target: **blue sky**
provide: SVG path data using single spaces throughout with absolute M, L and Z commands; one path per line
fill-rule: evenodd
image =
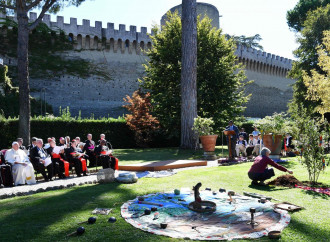
M 263 39 L 261 42 L 265 51 L 288 58 L 294 58 L 292 52 L 297 46 L 295 39 L 295 33 L 290 31 L 286 22 L 286 12 L 295 6 L 298 0 L 205 0 L 197 2 L 204 2 L 209 3 L 217 7 L 222 16 L 220 19 L 220 27 L 228 34 L 252 36 L 258 33 Z M 87 0 L 78 7 L 68 7 L 56 15 L 64 16 L 64 22 L 69 23 L 71 17 L 76 17 L 78 20 L 78 24 L 82 24 L 82 19 L 87 19 L 91 20 L 91 25 L 94 26 L 94 21 L 102 21 L 105 28 L 107 22 L 113 22 L 117 30 L 119 24 L 126 24 L 126 29 L 129 30 L 129 25 L 135 25 L 139 31 L 141 26 L 147 27 L 149 32 L 152 25 L 159 24 L 161 17 L 167 10 L 176 5 L 180 4 L 183 0 Z M 56 17 L 52 17 L 52 21 L 56 21 Z

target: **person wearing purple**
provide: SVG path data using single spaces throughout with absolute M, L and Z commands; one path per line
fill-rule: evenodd
M 96 164 L 96 158 L 94 150 L 95 148 L 95 143 L 92 139 L 92 134 L 88 134 L 87 137 L 87 141 L 86 139 L 85 144 L 82 151 L 85 152 L 88 156 L 89 163 L 88 167 L 94 167 Z
M 289 174 L 293 174 L 293 172 L 278 164 L 271 159 L 270 160 L 269 156 L 271 152 L 268 148 L 264 147 L 261 151 L 261 155 L 255 158 L 254 162 L 251 167 L 248 173 L 249 178 L 252 180 L 252 185 L 265 185 L 264 181 L 271 178 L 271 177 L 275 176 L 275 174 L 273 168 L 268 168 L 267 166 L 269 165 L 274 167 L 279 170 L 284 172 L 288 172 Z

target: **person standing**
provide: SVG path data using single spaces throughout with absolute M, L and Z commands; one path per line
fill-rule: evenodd
M 34 184 L 36 183 L 33 166 L 30 162 L 28 157 L 26 153 L 22 150 L 19 147 L 19 146 L 18 142 L 13 142 L 12 145 L 12 149 L 8 150 L 5 155 L 5 160 L 12 165 L 12 170 L 13 178 L 15 186 L 20 185 L 25 185 L 25 183 L 30 184 L 28 185 Z
M 226 130 L 233 131 L 235 131 L 235 135 L 231 135 L 231 140 L 230 138 L 231 144 L 231 151 L 232 157 L 228 157 L 231 159 L 233 159 L 236 155 L 236 144 L 238 136 L 239 131 L 237 127 L 237 126 L 234 125 L 233 121 L 229 121 L 228 126 L 227 125 Z M 228 149 L 229 151 L 229 140 L 227 137 Z

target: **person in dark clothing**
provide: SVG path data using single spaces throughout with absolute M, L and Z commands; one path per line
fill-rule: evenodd
M 89 165 L 88 167 L 94 167 L 96 164 L 96 157 L 94 151 L 95 147 L 95 143 L 92 139 L 92 134 L 88 134 L 87 137 L 87 141 L 86 139 L 85 144 L 82 151 L 87 153 L 86 154 L 88 155 Z
M 17 138 L 17 140 L 15 141 L 17 141 L 19 145 L 19 149 L 23 150 L 27 150 L 25 146 L 23 146 L 23 139 L 21 138 Z
M 226 128 L 226 130 L 235 131 L 235 135 L 232 135 L 231 138 L 231 151 L 232 157 L 228 157 L 231 159 L 233 159 L 236 155 L 236 144 L 238 137 L 239 129 L 238 131 L 237 125 L 236 127 L 233 123 L 233 121 L 229 121 L 229 123 L 227 124 L 229 124 Z M 227 136 L 228 150 L 229 148 L 229 140 Z
M 73 139 L 71 142 L 70 148 L 66 148 L 65 150 L 66 156 L 71 166 L 74 165 L 77 176 L 79 177 L 83 176 L 81 174 L 82 172 L 84 176 L 87 176 L 86 170 L 87 172 L 87 170 L 85 166 L 86 164 L 83 165 L 82 163 L 87 161 L 82 160 L 82 157 L 85 155 L 82 153 L 77 152 L 76 143 L 75 139 L 74 141 Z
M 252 185 L 265 185 L 264 181 L 271 178 L 271 177 L 275 176 L 275 174 L 273 168 L 267 168 L 268 165 L 275 167 L 275 168 L 284 172 L 288 172 L 289 174 L 293 174 L 293 172 L 280 165 L 276 163 L 271 159 L 269 157 L 270 153 L 271 153 L 269 149 L 265 147 L 264 147 L 261 152 L 261 156 L 256 157 L 254 162 L 251 167 L 248 173 L 249 178 L 252 180 Z M 260 183 L 257 182 L 260 181 Z
M 101 134 L 100 136 L 100 140 L 98 141 L 98 145 L 100 145 L 102 140 L 104 140 L 106 143 L 106 147 L 107 145 L 108 149 L 112 149 L 112 147 L 111 143 L 106 140 L 105 138 L 105 134 Z
M 30 152 L 30 160 L 35 170 L 43 175 L 45 181 L 53 180 L 53 165 L 52 163 L 45 167 L 45 161 L 48 156 L 49 156 L 45 150 L 43 148 L 43 140 L 41 139 L 37 139 L 36 142 L 36 146 L 31 149 Z M 48 175 L 46 175 L 46 171 L 44 170 L 47 168 Z
M 31 140 L 31 144 L 27 146 L 27 149 L 30 153 L 30 150 L 36 146 L 36 142 L 37 138 L 36 137 L 32 137 Z
M 49 139 L 49 146 L 46 150 L 49 156 L 50 154 L 53 166 L 54 174 L 58 174 L 58 176 L 60 179 L 64 179 L 67 177 L 63 174 L 64 170 L 64 164 L 61 160 L 61 158 L 59 154 L 54 154 L 53 151 L 54 147 L 56 146 L 55 141 L 51 139 L 50 141 Z
M 100 145 L 98 145 L 95 149 L 95 153 L 98 157 L 98 158 L 101 162 L 103 169 L 110 168 L 111 168 L 114 170 L 115 170 L 116 162 L 115 157 L 112 157 L 111 154 L 111 149 L 110 152 L 107 146 L 106 147 L 106 142 L 105 140 L 101 140 Z
M 246 133 L 244 128 L 241 128 L 240 132 L 238 136 L 243 136 L 245 141 L 249 140 L 248 139 L 248 134 Z

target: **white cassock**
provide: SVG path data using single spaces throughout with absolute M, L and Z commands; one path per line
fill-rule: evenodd
M 6 152 L 5 156 L 5 160 L 12 164 L 12 172 L 15 186 L 21 184 L 25 185 L 24 184 L 26 183 L 30 185 L 30 184 L 34 184 L 36 183 L 33 166 L 29 160 L 28 156 L 27 155 L 23 150 L 19 149 L 16 151 L 13 149 L 11 149 Z M 22 164 L 15 164 L 15 160 L 17 162 L 25 162 L 26 166 Z

